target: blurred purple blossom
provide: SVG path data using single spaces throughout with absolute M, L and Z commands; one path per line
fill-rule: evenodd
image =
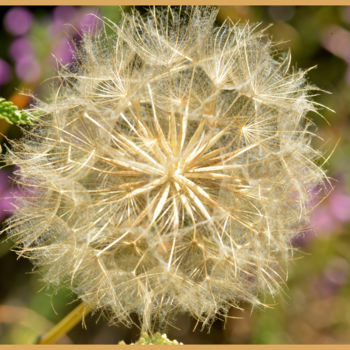
M 307 245 L 312 241 L 315 236 L 315 234 L 312 230 L 308 230 L 308 231 L 298 233 L 293 236 L 291 242 L 294 247 L 303 247 Z
M 10 65 L 4 60 L 0 58 L 0 85 L 4 85 L 8 83 L 11 79 L 12 74 Z
M 71 6 L 56 6 L 53 12 L 53 19 L 54 21 L 66 23 L 70 21 L 74 16 L 77 12 L 77 10 L 75 7 Z
M 349 266 L 348 262 L 343 259 L 339 258 L 335 258 L 330 261 L 320 277 L 312 282 L 312 286 L 314 290 L 319 296 L 324 297 L 331 297 L 336 295 L 341 287 L 345 284 L 348 274 L 349 270 Z
M 340 190 L 336 190 L 331 196 L 329 200 L 329 207 L 330 211 L 334 218 L 335 218 L 341 222 L 346 222 L 350 220 L 350 196 Z
M 72 41 L 78 42 L 81 38 L 81 34 L 85 32 L 94 32 L 101 26 L 99 10 L 92 8 L 84 8 L 81 10 L 71 6 L 59 6 L 55 8 L 52 16 L 53 20 L 50 31 L 54 42 L 52 49 L 52 53 L 55 59 L 51 61 L 55 65 L 57 64 L 57 60 L 60 64 L 66 64 L 70 63 L 74 60 L 75 50 L 75 46 Z
M 326 28 L 326 29 L 323 33 L 321 42 L 324 48 L 326 48 L 328 51 L 337 56 L 349 63 L 350 61 L 350 32 L 339 26 L 333 25 Z
M 20 196 L 20 191 L 16 188 L 11 188 L 10 185 L 10 180 L 9 180 L 7 172 L 3 171 L 0 171 L 0 221 L 4 219 L 7 216 L 11 215 L 12 210 L 14 209 L 14 205 L 16 201 L 16 197 Z
M 72 42 L 67 39 L 68 38 L 64 38 L 60 40 L 53 46 L 52 50 L 52 54 L 53 54 L 55 59 L 54 62 L 55 64 L 57 59 L 60 64 L 67 64 L 73 61 L 74 57 L 75 48 Z
M 328 206 L 322 206 L 324 205 L 321 206 L 316 208 L 312 214 L 311 215 L 310 223 L 313 231 L 317 233 L 327 232 L 331 232 L 335 230 L 337 226 L 337 222 L 334 218 Z
M 19 59 L 16 63 L 15 67 L 16 73 L 19 79 L 26 83 L 35 83 L 39 78 L 41 73 L 41 69 L 39 64 L 37 60 L 33 57 L 29 56 L 23 56 L 23 57 Z
M 328 199 L 314 210 L 311 215 L 311 225 L 313 230 L 317 233 L 330 233 L 336 230 L 344 224 L 350 220 L 350 197 L 346 190 L 344 186 L 340 182 L 335 188 L 333 192 L 329 195 Z
M 19 60 L 24 57 L 29 56 L 33 57 L 34 53 L 32 45 L 28 39 L 24 37 L 22 37 L 17 39 L 12 42 L 9 49 L 9 53 L 12 59 L 15 61 Z
M 26 8 L 20 7 L 12 7 L 6 14 L 4 18 L 4 26 L 8 32 L 15 36 L 19 36 L 24 34 L 28 32 L 32 25 L 33 21 L 33 17 L 31 13 Z
M 322 35 L 321 43 L 324 48 L 333 54 L 341 58 L 348 63 L 348 68 L 345 77 L 348 83 L 350 83 L 350 32 L 339 26 L 333 25 L 326 28 Z M 346 10 L 349 17 L 350 11 L 348 6 Z
M 93 8 L 89 8 L 87 9 L 86 9 L 82 12 L 78 21 L 78 28 L 80 33 L 91 32 L 93 33 L 99 29 L 101 25 L 100 14 L 98 10 Z
M 57 6 L 54 10 L 52 16 L 52 22 L 50 30 L 51 34 L 52 38 L 53 37 L 57 36 L 57 34 L 62 32 L 67 24 L 70 23 L 74 22 L 74 17 L 75 17 L 77 13 L 77 9 L 71 6 Z
M 346 223 L 350 221 L 350 196 L 347 192 L 345 187 L 340 178 L 339 183 L 334 185 L 334 189 L 325 200 L 325 201 L 321 203 L 311 212 L 310 219 L 310 229 L 304 232 L 301 232 L 295 235 L 292 239 L 292 244 L 295 246 L 304 246 L 311 242 L 318 235 L 324 235 L 331 234 L 337 231 Z M 309 203 L 311 208 L 319 203 L 330 189 L 330 185 L 328 185 L 326 190 L 315 188 L 313 192 L 314 197 Z
M 13 41 L 9 49 L 9 53 L 12 58 L 15 62 L 15 70 L 17 75 L 19 79 L 26 83 L 35 83 L 39 79 L 41 71 L 39 64 L 35 56 L 34 50 L 30 41 L 25 37 L 21 37 Z

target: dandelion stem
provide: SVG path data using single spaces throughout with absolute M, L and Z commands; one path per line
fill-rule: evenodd
M 85 316 L 91 311 L 90 307 L 85 304 L 87 303 L 82 302 L 48 332 L 39 338 L 36 344 L 53 344 L 59 339 L 67 333 Z

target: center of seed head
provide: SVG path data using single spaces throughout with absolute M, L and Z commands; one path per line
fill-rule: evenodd
M 179 163 L 180 163 L 178 159 L 177 159 L 171 158 L 173 159 L 169 159 L 167 166 L 167 171 L 168 179 L 174 181 L 175 181 L 178 176 L 181 175 L 182 175 L 183 172 L 181 168 Z

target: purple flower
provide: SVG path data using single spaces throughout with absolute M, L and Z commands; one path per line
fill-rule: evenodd
M 310 217 L 310 230 L 295 235 L 292 240 L 292 244 L 295 246 L 305 246 L 315 238 L 319 234 L 332 234 L 341 228 L 346 222 L 350 221 L 350 197 L 345 188 L 342 179 L 339 179 L 339 183 L 327 199 L 313 210 Z M 324 196 L 324 191 L 320 188 L 315 188 L 313 192 L 313 197 L 309 204 L 310 208 L 316 205 Z
M 59 21 L 68 23 L 76 13 L 77 11 L 77 9 L 72 6 L 58 6 L 54 9 L 53 14 L 53 20 L 55 21 Z
M 27 56 L 23 57 L 17 61 L 15 67 L 16 73 L 19 79 L 26 83 L 35 83 L 39 78 L 41 73 L 41 69 L 39 64 L 35 58 L 36 57 Z
M 317 208 L 316 208 L 312 214 L 310 222 L 313 230 L 318 233 L 323 232 L 330 232 L 334 231 L 337 226 L 337 221 L 332 214 L 332 212 L 330 211 L 328 206 L 322 206 Z
M 52 52 L 52 53 L 57 60 L 62 64 L 67 64 L 73 61 L 75 49 L 73 43 L 65 38 L 63 38 L 53 47 Z
M 322 35 L 322 39 L 321 42 L 323 47 L 330 52 L 335 55 L 341 58 L 345 61 L 349 63 L 350 61 L 350 32 L 342 27 L 333 25 L 326 28 Z
M 329 200 L 329 205 L 331 214 L 338 220 L 342 222 L 346 222 L 350 220 L 350 196 L 345 193 L 338 190 L 333 194 L 332 194 Z
M 308 230 L 308 231 L 297 233 L 297 234 L 293 236 L 291 241 L 293 246 L 296 247 L 302 247 L 306 246 L 313 240 L 315 236 L 315 232 L 312 230 Z
M 2 59 L 0 59 L 0 85 L 4 85 L 8 83 L 11 79 L 12 76 L 11 69 L 10 65 L 4 60 Z
M 315 232 L 330 233 L 334 231 L 350 220 L 350 197 L 347 192 L 343 184 L 339 183 L 334 190 L 330 195 L 328 199 L 313 211 L 311 217 L 311 226 Z
M 31 27 L 33 21 L 33 17 L 31 13 L 26 9 L 22 7 L 14 7 L 8 11 L 5 16 L 4 21 L 4 26 L 8 32 L 16 36 L 22 35 L 28 32 Z
M 11 57 L 14 61 L 17 61 L 21 59 L 26 56 L 30 56 L 33 57 L 34 55 L 33 48 L 30 42 L 27 38 L 22 37 L 17 39 L 12 42 L 9 49 L 9 53 Z
M 324 297 L 331 297 L 336 295 L 341 287 L 343 286 L 347 279 L 348 274 L 349 270 L 349 266 L 348 262 L 340 258 L 335 258 L 330 262 L 321 276 L 317 280 L 312 283 L 315 290 L 319 296 Z
M 50 29 L 51 37 L 55 37 L 62 32 L 65 28 L 66 24 L 74 22 L 74 17 L 76 16 L 77 10 L 77 9 L 71 6 L 58 6 L 54 9 L 52 19 L 52 24 Z
M 95 32 L 101 25 L 100 16 L 98 10 L 94 9 L 87 9 L 82 13 L 78 23 L 78 28 L 80 33 L 89 32 Z
M 6 172 L 2 170 L 0 170 L 0 193 L 2 193 L 6 191 L 9 185 L 9 183 L 8 176 Z
M 10 188 L 10 181 L 8 177 L 8 174 L 4 171 L 0 171 L 0 220 L 2 220 L 7 216 L 11 215 L 14 208 L 14 206 L 16 202 L 16 198 L 20 196 L 21 192 L 16 188 Z

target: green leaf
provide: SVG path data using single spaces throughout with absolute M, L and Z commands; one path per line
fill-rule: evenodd
M 19 110 L 12 102 L 7 100 L 4 98 L 0 97 L 0 118 L 5 119 L 8 123 L 13 124 L 21 124 L 23 125 L 28 124 L 32 125 L 33 123 L 30 116 L 24 111 Z

